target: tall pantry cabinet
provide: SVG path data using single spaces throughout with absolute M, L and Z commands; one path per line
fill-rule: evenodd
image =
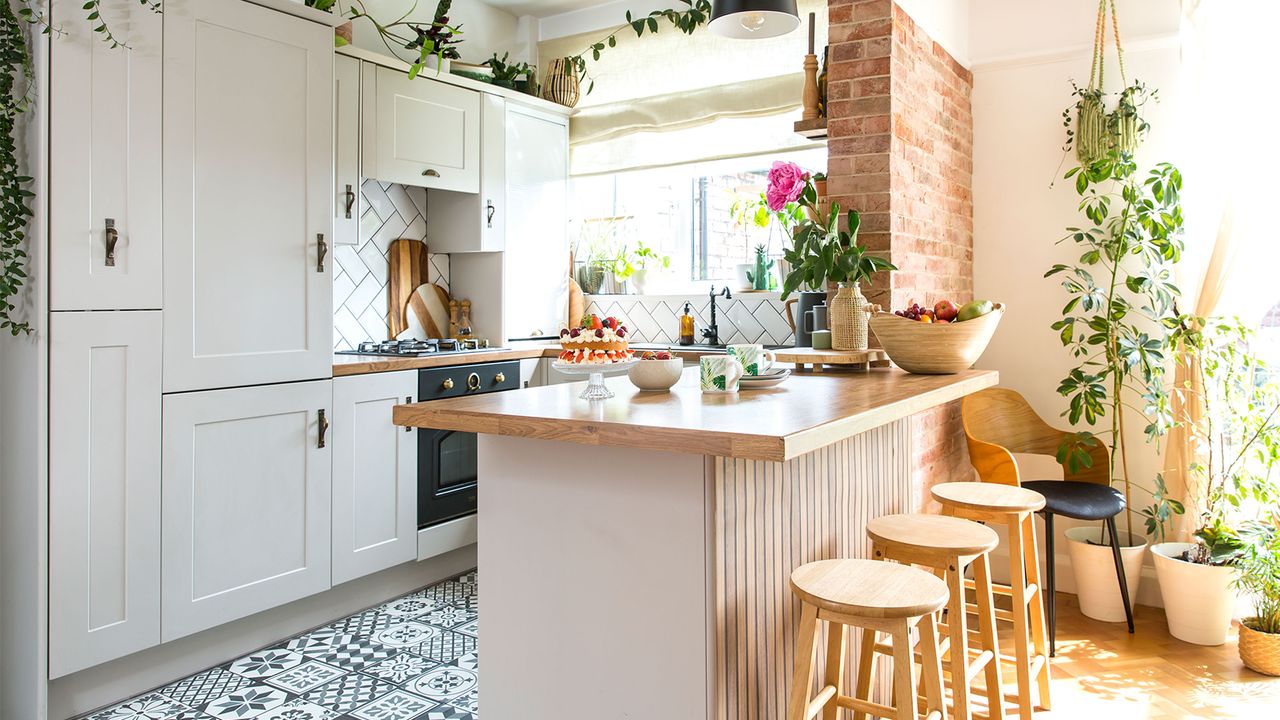
M 50 41 L 50 320 L 49 573 L 50 677 L 58 677 L 330 587 L 330 462 L 326 439 L 331 411 L 331 314 L 333 30 L 326 25 L 241 0 L 166 0 L 161 14 L 140 3 L 105 3 L 111 26 L 128 47 L 113 49 L 94 33 L 81 2 L 54 1 L 52 21 L 64 30 Z M 228 527 L 235 522 L 239 540 L 228 543 Z

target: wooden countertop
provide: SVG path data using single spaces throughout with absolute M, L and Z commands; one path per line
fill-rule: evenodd
M 560 353 L 560 346 L 556 343 L 535 343 L 528 341 L 518 341 L 514 347 L 458 354 L 431 355 L 419 357 L 399 357 L 337 354 L 333 356 L 333 377 L 436 367 L 545 357 L 554 358 Z M 708 352 L 695 348 L 669 350 L 675 355 L 681 357 L 696 357 Z
M 595 404 L 578 398 L 582 382 L 396 406 L 392 420 L 399 425 L 700 454 L 769 461 L 785 461 L 865 431 L 951 401 L 998 383 L 998 372 L 972 369 L 955 375 L 914 375 L 889 367 L 855 375 L 794 375 L 777 388 L 726 394 L 703 394 L 698 387 L 698 368 L 689 368 L 671 393 L 642 393 L 623 375 L 606 380 L 617 396 Z

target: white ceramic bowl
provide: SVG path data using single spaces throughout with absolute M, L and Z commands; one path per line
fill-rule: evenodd
M 641 390 L 652 391 L 663 391 L 668 390 L 678 382 L 683 372 L 683 360 L 679 358 L 674 358 L 669 360 L 640 360 L 629 369 L 628 374 L 632 383 Z

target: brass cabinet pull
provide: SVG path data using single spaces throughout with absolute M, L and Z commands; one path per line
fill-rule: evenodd
M 491 199 L 487 199 L 486 202 L 487 218 L 486 222 L 489 229 L 493 229 L 493 221 L 496 209 Z
M 116 266 L 116 258 L 115 251 L 119 237 L 114 218 L 105 218 L 105 245 L 106 249 L 105 262 L 105 266 L 112 267 Z
M 413 402 L 412 396 L 405 396 L 405 404 L 409 404 Z M 407 433 L 411 432 L 413 428 L 409 426 L 405 426 L 404 431 Z
M 467 382 L 467 388 L 471 391 L 479 390 L 481 385 L 480 376 L 476 373 L 473 372 L 468 375 Z
M 442 386 L 444 390 L 451 390 L 454 386 L 454 382 L 452 378 L 447 378 L 443 381 Z
M 351 184 L 346 184 L 345 189 L 345 196 L 346 200 L 345 207 L 345 219 L 351 219 L 354 204 L 356 200 L 356 196 Z
M 500 384 L 505 382 L 505 374 L 500 372 L 495 375 L 494 379 L 495 383 Z
M 436 169 L 429 168 L 422 171 L 422 176 L 428 177 L 439 178 L 440 174 Z
M 328 247 L 323 233 L 317 233 L 317 261 L 316 272 L 322 273 L 325 272 L 325 259 L 328 252 Z
M 326 416 L 326 409 L 319 409 L 317 413 L 319 429 L 317 448 L 322 449 L 326 447 L 326 436 L 329 425 Z

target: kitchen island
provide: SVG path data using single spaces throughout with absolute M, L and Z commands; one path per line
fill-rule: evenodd
M 393 417 L 398 425 L 479 433 L 479 548 L 484 713 L 487 718 L 531 720 L 607 718 L 726 719 L 783 718 L 797 622 L 787 578 L 792 569 L 815 559 L 867 556 L 865 523 L 878 515 L 913 510 L 909 416 L 997 384 L 996 372 L 972 370 L 949 376 L 911 375 L 891 368 L 849 375 L 794 376 L 778 388 L 727 394 L 701 394 L 695 367 L 668 393 L 638 392 L 624 376 L 607 381 L 617 397 L 595 403 L 578 399 L 579 383 L 398 406 Z

